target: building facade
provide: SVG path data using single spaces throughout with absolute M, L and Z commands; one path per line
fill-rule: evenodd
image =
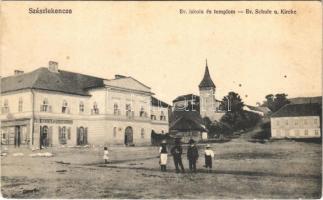
M 321 138 L 321 108 L 319 104 L 288 104 L 283 107 L 271 116 L 271 137 L 274 138 Z
M 1 121 L 1 144 L 26 145 L 36 148 L 51 146 L 67 145 L 69 146 L 91 144 L 100 145 L 111 144 L 142 145 L 151 143 L 151 132 L 167 133 L 169 128 L 168 121 L 168 115 L 169 105 L 155 98 L 149 87 L 131 77 L 116 75 L 114 79 L 104 79 L 72 72 L 63 71 L 58 69 L 58 63 L 50 61 L 48 68 L 40 68 L 29 73 L 20 72 L 13 76 L 6 77 L 1 79 L 1 102 L 2 108 L 0 117 Z

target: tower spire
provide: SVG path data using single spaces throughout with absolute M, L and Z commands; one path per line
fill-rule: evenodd
M 202 88 L 215 88 L 215 85 L 212 80 L 210 76 L 208 66 L 207 60 L 206 58 L 206 63 L 204 76 L 202 80 L 199 85 L 200 90 Z
M 208 67 L 207 58 L 206 59 L 206 67 Z

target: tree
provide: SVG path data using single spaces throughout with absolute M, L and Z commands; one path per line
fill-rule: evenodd
M 220 108 L 221 106 L 222 110 L 232 112 L 241 112 L 243 109 L 244 103 L 243 103 L 241 98 L 240 95 L 234 92 L 229 92 L 227 96 L 224 96 L 220 105 Z
M 276 94 L 275 97 L 275 111 L 279 110 L 281 108 L 285 105 L 290 103 L 290 102 L 287 98 L 288 95 L 283 93 L 279 94 Z
M 273 110 L 271 111 L 275 110 L 274 95 L 272 94 L 266 95 L 266 101 L 264 102 L 264 106 L 266 106 L 271 110 Z
M 285 105 L 290 103 L 290 102 L 287 98 L 288 95 L 284 93 L 280 93 L 275 95 L 271 94 L 265 96 L 266 100 L 264 102 L 263 106 L 267 106 L 272 112 L 275 112 Z
M 243 108 L 244 104 L 239 94 L 238 94 L 234 92 L 229 92 L 227 96 L 223 97 L 223 99 L 220 106 L 227 111 L 225 115 L 221 118 L 220 122 L 227 124 L 234 130 L 240 130 L 244 128 L 245 117 L 243 112 Z

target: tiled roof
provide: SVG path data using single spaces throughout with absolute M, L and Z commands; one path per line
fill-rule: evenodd
M 257 106 L 244 105 L 247 107 L 251 110 L 252 110 L 265 113 L 266 114 L 270 112 L 270 109 L 267 107 L 263 106 L 259 106 L 255 107 Z
M 272 115 L 271 117 L 288 117 L 307 116 L 320 116 L 321 114 L 321 106 L 318 104 L 288 104 L 284 106 Z
M 49 71 L 48 68 L 39 68 L 31 72 L 19 75 L 12 76 L 1 78 L 1 93 L 3 93 L 25 89 L 36 89 L 54 91 L 72 94 L 83 95 L 89 95 L 86 88 L 100 87 L 104 87 L 104 79 L 96 77 L 65 71 L 59 69 L 57 73 Z
M 312 103 L 317 103 L 322 104 L 322 96 L 318 96 L 314 97 L 299 97 L 287 99 L 289 100 L 291 104 L 297 104 Z
M 152 106 L 161 107 L 167 108 L 172 107 L 170 105 L 152 96 L 151 99 L 151 104 Z
M 184 100 L 188 101 L 193 100 L 196 102 L 199 102 L 199 96 L 192 94 L 186 94 L 188 95 L 184 95 L 178 96 L 174 101 L 173 99 L 173 103 L 180 101 L 184 101 Z
M 194 119 L 183 116 L 181 116 L 175 121 L 171 124 L 170 129 L 170 130 L 185 131 L 207 131 L 204 125 L 195 120 Z

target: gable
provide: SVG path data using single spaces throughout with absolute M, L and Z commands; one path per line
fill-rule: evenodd
M 151 88 L 147 86 L 135 79 L 131 77 L 126 77 L 124 78 L 120 78 L 111 80 L 107 80 L 104 82 L 106 86 L 114 87 L 119 88 L 125 89 L 138 91 L 145 92 L 151 92 Z

